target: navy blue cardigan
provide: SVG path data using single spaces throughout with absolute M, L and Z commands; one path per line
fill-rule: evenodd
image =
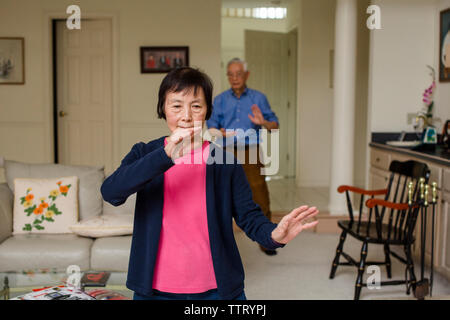
M 219 293 L 222 299 L 232 299 L 241 293 L 244 287 L 244 272 L 242 263 L 234 237 L 232 223 L 232 217 L 238 226 L 252 239 L 268 249 L 275 249 L 285 245 L 279 245 L 272 240 L 271 232 L 277 226 L 265 217 L 260 208 L 252 199 L 252 194 L 242 166 L 236 162 L 233 155 L 225 152 L 219 147 L 211 143 L 206 174 L 206 195 L 208 228 L 213 265 Z M 142 142 L 136 143 L 122 161 L 118 169 L 104 180 L 100 190 L 104 200 L 115 206 L 123 204 L 132 193 L 137 193 L 132 240 L 127 280 L 126 284 L 128 288 L 142 295 L 152 295 L 153 275 L 161 229 L 164 195 L 164 172 L 174 165 L 172 159 L 168 157 L 164 149 L 164 136 L 146 144 Z M 225 164 L 226 159 L 233 159 L 232 164 Z M 220 161 L 211 161 L 214 159 L 223 159 Z

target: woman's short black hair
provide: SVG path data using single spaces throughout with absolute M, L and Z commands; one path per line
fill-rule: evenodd
M 184 67 L 180 68 L 177 68 L 171 71 L 166 75 L 161 84 L 159 89 L 157 109 L 158 118 L 166 119 L 164 108 L 166 97 L 168 92 L 180 92 L 192 88 L 194 89 L 194 95 L 196 95 L 198 88 L 202 88 L 204 93 L 207 106 L 206 120 L 210 118 L 212 111 L 212 103 L 213 85 L 211 79 L 204 73 L 197 69 L 189 67 Z

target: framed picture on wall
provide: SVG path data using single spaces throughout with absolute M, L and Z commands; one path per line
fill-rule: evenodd
M 7 84 L 24 84 L 25 82 L 24 50 L 24 37 L 0 37 L 0 85 Z
M 439 67 L 439 80 L 442 82 L 450 82 L 450 8 L 440 12 L 440 41 L 439 62 L 440 60 Z
M 166 73 L 176 68 L 181 67 L 189 66 L 189 47 L 183 46 L 177 47 L 140 47 L 141 63 L 141 73 Z

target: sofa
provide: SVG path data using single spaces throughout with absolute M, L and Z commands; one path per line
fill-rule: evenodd
M 102 199 L 100 188 L 105 176 L 103 167 L 83 166 L 73 166 L 57 164 L 34 164 L 0 159 L 0 168 L 3 164 L 4 175 L 7 181 L 0 184 L 0 280 L 7 276 L 11 287 L 24 286 L 51 285 L 65 279 L 68 266 L 73 265 L 79 266 L 81 272 L 86 271 L 107 271 L 112 272 L 109 283 L 124 284 L 128 267 L 129 256 L 132 235 L 108 236 L 97 238 L 81 236 L 74 233 L 66 234 L 13 234 L 14 178 L 21 178 L 45 179 L 69 176 L 78 176 L 78 220 L 83 220 L 98 216 L 112 214 L 134 215 L 135 195 L 130 196 L 126 202 L 120 206 L 114 207 Z

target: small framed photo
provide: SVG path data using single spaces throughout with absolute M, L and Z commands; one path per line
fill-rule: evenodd
M 440 37 L 439 66 L 439 78 L 440 82 L 450 82 L 450 8 L 440 12 Z
M 183 46 L 177 47 L 140 47 L 141 63 L 141 73 L 166 73 L 176 68 L 181 67 L 189 66 L 189 47 Z
M 25 82 L 24 48 L 24 37 L 0 37 L 0 85 L 7 84 L 24 84 Z

